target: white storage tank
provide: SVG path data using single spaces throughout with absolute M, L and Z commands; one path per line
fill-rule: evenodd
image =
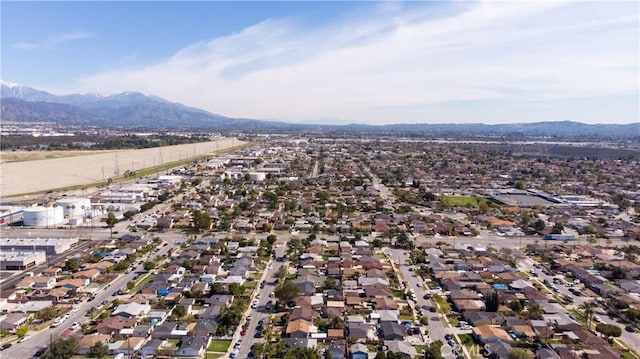
M 63 209 L 60 207 L 55 207 L 51 206 L 47 207 L 41 206 L 37 206 L 35 207 L 29 207 L 24 209 L 23 214 L 23 225 L 31 227 L 43 227 L 54 226 L 58 224 L 63 223 L 64 219 Z
M 70 218 L 84 217 L 84 213 L 91 208 L 91 202 L 89 198 L 64 198 L 56 202 L 59 207 L 63 208 L 64 216 L 68 216 Z

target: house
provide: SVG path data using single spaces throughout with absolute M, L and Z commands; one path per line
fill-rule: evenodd
M 292 338 L 307 338 L 311 330 L 310 326 L 312 326 L 311 322 L 304 320 L 300 319 L 298 320 L 290 321 L 287 325 L 285 333 Z
M 201 336 L 198 335 L 194 336 L 188 336 L 182 340 L 180 346 L 176 352 L 176 356 L 181 357 L 201 357 L 205 351 L 209 343 L 210 336 Z
M 556 352 L 551 349 L 543 348 L 536 350 L 536 352 L 535 359 L 562 359 Z
M 191 298 L 183 298 L 178 304 L 178 306 L 184 307 L 188 315 L 193 314 L 193 307 L 195 304 L 195 299 Z
M 377 298 L 392 297 L 392 291 L 388 288 L 390 287 L 380 284 L 371 284 L 373 285 L 363 286 L 363 289 L 367 297 L 372 298 Z
M 152 332 L 152 337 L 156 339 L 165 339 L 172 338 L 172 334 L 173 332 L 177 327 L 177 323 L 173 322 L 165 321 L 165 322 L 155 327 L 153 333 Z
M 384 345 L 388 347 L 388 351 L 398 354 L 401 358 L 415 358 L 418 354 L 414 346 L 409 343 L 405 341 L 393 340 L 385 340 Z
M 63 280 L 57 283 L 55 286 L 68 288 L 72 290 L 77 290 L 85 287 L 89 285 L 90 284 L 90 280 L 86 278 L 85 279 L 77 278 L 75 279 L 69 279 Z
M 314 319 L 316 315 L 316 312 L 309 307 L 300 307 L 293 309 L 290 314 L 289 321 L 293 321 L 301 319 L 306 321 L 313 322 Z
M 381 331 L 383 335 L 381 335 L 384 340 L 392 340 L 394 341 L 399 340 L 403 340 L 407 335 L 406 327 L 396 322 L 382 322 L 380 326 Z
M 360 322 L 361 323 L 352 322 L 348 323 L 346 331 L 348 337 L 352 337 L 361 340 L 361 339 L 365 341 L 369 339 L 372 335 L 369 334 L 372 332 L 372 325 L 368 323 Z
M 217 323 L 215 320 L 207 319 L 199 319 L 195 324 L 193 328 L 192 333 L 194 335 L 206 336 L 210 336 L 215 334 L 217 329 Z
M 127 318 L 119 316 L 113 316 L 104 319 L 96 325 L 96 329 L 98 333 L 111 335 L 114 334 L 119 333 L 121 329 L 126 328 L 131 328 L 136 325 L 137 320 L 134 318 Z
M 326 353 L 329 353 L 327 357 L 334 359 L 345 359 L 346 351 L 346 345 L 342 344 L 333 344 L 326 349 Z
M 369 352 L 367 346 L 361 343 L 355 343 L 357 344 L 353 344 L 350 348 L 351 355 L 351 359 L 368 359 L 369 357 Z
M 90 335 L 85 335 L 81 337 L 78 341 L 78 349 L 77 354 L 83 355 L 87 355 L 89 349 L 97 343 L 101 343 L 106 344 L 112 336 L 108 334 L 92 334 Z
M 157 353 L 157 351 L 161 349 L 165 342 L 164 340 L 158 339 L 153 339 L 150 341 L 140 349 L 139 353 L 142 358 L 149 357 L 155 357 Z
M 16 329 L 26 323 L 29 317 L 30 316 L 25 313 L 14 312 L 7 314 L 4 318 L 0 318 L 0 328 L 12 331 Z
M 119 340 L 109 345 L 109 354 L 113 355 L 122 354 L 128 355 L 132 355 L 141 349 L 144 342 L 145 342 L 145 338 L 133 337 L 129 337 L 124 340 Z
M 495 341 L 497 342 L 487 343 L 484 347 L 489 354 L 490 358 L 501 359 L 509 359 L 509 355 L 512 350 L 512 346 L 508 343 L 501 341 Z
M 87 279 L 90 281 L 92 281 L 96 279 L 96 277 L 100 275 L 100 271 L 97 269 L 85 269 L 87 270 L 80 271 L 73 274 L 72 278 L 75 279 Z
M 120 316 L 128 318 L 136 317 L 140 317 L 148 313 L 151 309 L 150 305 L 146 304 L 132 303 L 127 303 L 117 307 L 112 314 L 114 316 Z
M 507 332 L 499 327 L 495 326 L 487 325 L 483 325 L 478 327 L 474 327 L 472 330 L 472 334 L 480 343 L 484 344 L 496 342 L 501 340 L 509 343 L 512 342 L 512 339 Z

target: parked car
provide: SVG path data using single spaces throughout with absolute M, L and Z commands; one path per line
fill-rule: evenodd
M 40 348 L 34 353 L 34 357 L 38 358 L 39 357 L 43 355 L 46 351 L 47 350 L 46 347 L 42 347 Z

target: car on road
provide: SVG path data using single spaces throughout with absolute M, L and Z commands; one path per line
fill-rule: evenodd
M 635 328 L 632 326 L 629 325 L 625 327 L 625 330 L 628 332 L 633 333 L 635 332 Z
M 271 310 L 273 307 L 273 301 L 270 300 L 266 303 L 265 308 L 267 310 Z
M 5 350 L 11 347 L 13 345 L 10 343 L 5 343 L 7 344 L 2 344 L 4 345 L 0 346 L 0 350 Z
M 45 347 L 41 347 L 34 353 L 34 357 L 38 358 L 39 357 L 40 357 L 46 352 L 47 348 Z
M 32 338 L 30 335 L 25 335 L 27 336 L 23 336 L 20 340 L 19 338 L 18 343 L 21 343 L 26 341 Z
M 258 331 L 254 334 L 254 338 L 262 338 L 264 335 L 262 331 Z
M 247 329 L 245 328 L 243 328 L 240 333 L 242 337 L 243 336 L 246 335 L 247 331 Z

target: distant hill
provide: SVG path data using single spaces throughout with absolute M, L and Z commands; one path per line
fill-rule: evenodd
M 63 125 L 92 125 L 102 127 L 133 129 L 170 129 L 257 132 L 297 132 L 302 131 L 313 132 L 358 134 L 358 133 L 381 134 L 400 134 L 410 136 L 446 137 L 452 136 L 528 138 L 538 137 L 582 139 L 589 138 L 640 138 L 640 123 L 619 125 L 600 124 L 592 125 L 569 121 L 490 125 L 484 124 L 398 124 L 379 126 L 353 124 L 349 125 L 310 125 L 248 119 L 235 119 L 165 100 L 156 96 L 150 96 L 136 92 L 129 92 L 108 96 L 96 94 L 75 94 L 60 96 L 26 86 L 3 81 L 0 94 L 1 102 L 1 120 L 17 122 L 53 122 Z

